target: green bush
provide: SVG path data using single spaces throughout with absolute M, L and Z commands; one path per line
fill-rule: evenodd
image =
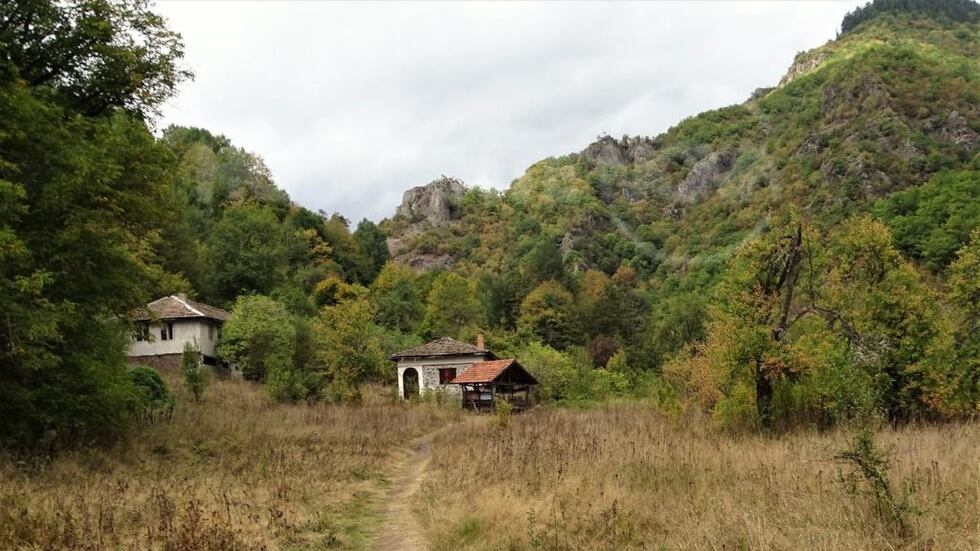
M 181 369 L 186 387 L 193 395 L 196 401 L 200 401 L 210 381 L 210 373 L 209 368 L 201 364 L 199 350 L 192 343 L 185 343 L 181 361 Z
M 137 416 L 144 419 L 155 420 L 162 416 L 168 416 L 172 410 L 174 402 L 173 397 L 166 383 L 157 371 L 151 368 L 143 366 L 138 366 L 128 371 L 134 386 L 136 398 L 135 408 Z

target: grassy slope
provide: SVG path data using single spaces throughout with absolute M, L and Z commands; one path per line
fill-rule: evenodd
M 509 428 L 474 424 L 437 440 L 432 463 L 436 473 L 416 498 L 416 507 L 437 550 L 552 549 L 574 550 L 671 549 L 924 549 L 966 550 L 980 548 L 980 428 L 975 424 L 909 427 L 878 432 L 877 441 L 892 450 L 891 484 L 898 497 L 911 489 L 910 502 L 917 511 L 907 514 L 908 533 L 900 536 L 898 527 L 878 516 L 866 482 L 834 456 L 849 445 L 850 435 L 845 431 L 822 434 L 807 431 L 774 439 L 756 435 L 729 436 L 709 430 L 696 421 L 681 426 L 639 406 L 613 406 L 589 411 L 541 410 L 515 418 Z
M 0 457 L 0 549 L 346 549 L 363 547 L 371 534 L 384 474 L 401 447 L 413 437 L 445 424 L 460 412 L 423 405 L 412 407 L 377 398 L 360 407 L 324 405 L 285 405 L 272 403 L 258 386 L 239 381 L 215 381 L 201 404 L 195 404 L 182 391 L 172 420 L 145 427 L 111 449 L 77 451 L 35 466 Z

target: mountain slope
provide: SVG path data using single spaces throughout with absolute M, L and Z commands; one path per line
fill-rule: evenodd
M 832 225 L 890 193 L 924 182 L 934 173 L 971 165 L 980 143 L 980 45 L 976 23 L 940 23 L 906 14 L 889 14 L 866 22 L 837 40 L 799 55 L 779 85 L 740 105 L 710 111 L 684 121 L 656 138 L 602 138 L 580 153 L 542 161 L 534 165 L 501 196 L 474 191 L 462 203 L 458 218 L 450 224 L 421 230 L 413 225 L 415 252 L 450 255 L 461 270 L 507 265 L 508 248 L 497 246 L 522 240 L 524 227 L 550 235 L 561 243 L 563 259 L 572 270 L 595 267 L 611 273 L 623 262 L 646 274 L 668 275 L 702 266 L 731 245 L 764 228 L 771 217 L 793 205 L 822 226 Z M 405 221 L 396 217 L 389 225 L 396 238 L 404 232 Z M 495 241 L 500 220 L 511 230 L 510 235 Z
M 837 40 L 799 55 L 777 88 L 759 90 L 750 101 L 688 118 L 656 138 L 602 138 L 578 154 L 544 160 L 534 165 L 502 195 L 473 190 L 461 201 L 455 221 L 433 227 L 414 225 L 398 215 L 387 224 L 393 237 L 410 243 L 400 253 L 437 255 L 463 272 L 512 268 L 528 250 L 527 240 L 545 236 L 560 249 L 565 268 L 573 272 L 593 267 L 611 274 L 621 265 L 629 265 L 645 276 L 670 279 L 705 270 L 711 272 L 743 238 L 758 232 L 793 207 L 822 228 L 831 226 L 894 192 L 922 183 L 935 173 L 975 166 L 980 136 L 980 44 L 976 22 L 942 22 L 915 14 L 886 13 L 862 23 Z

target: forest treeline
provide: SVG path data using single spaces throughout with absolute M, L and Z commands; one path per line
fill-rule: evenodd
M 280 400 L 357 400 L 364 381 L 391 381 L 389 353 L 441 335 L 470 340 L 482 332 L 497 355 L 517 356 L 541 381 L 544 399 L 579 402 L 622 396 L 649 399 L 665 409 L 703 408 L 727 426 L 767 426 L 835 422 L 878 412 L 893 419 L 950 417 L 975 412 L 980 399 L 980 185 L 978 151 L 978 35 L 975 19 L 863 17 L 838 40 L 822 48 L 825 64 L 754 101 L 698 115 L 650 141 L 650 154 L 643 161 L 604 165 L 575 154 L 536 163 L 504 193 L 472 189 L 460 200 L 450 225 L 415 228 L 409 247 L 452 257 L 452 268 L 416 272 L 391 259 L 385 238 L 404 234 L 414 222 L 397 216 L 378 224 L 310 210 L 289 200 L 259 156 L 204 128 L 153 128 L 160 107 L 192 75 L 183 67 L 181 39 L 141 0 L 27 0 L 0 4 L 0 444 L 19 447 L 73 445 L 106 439 L 128 428 L 145 410 L 145 372 L 132 373 L 123 355 L 133 328 L 124 313 L 164 294 L 181 292 L 231 311 L 218 351 Z M 689 187 L 692 173 L 714 190 L 707 197 L 675 195 Z

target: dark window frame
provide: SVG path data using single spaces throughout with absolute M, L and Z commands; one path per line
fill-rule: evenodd
M 452 382 L 457 376 L 456 372 L 456 368 L 438 368 L 439 378 L 439 384 L 443 385 L 452 383 Z
M 161 341 L 165 341 L 174 340 L 174 322 L 161 322 Z

